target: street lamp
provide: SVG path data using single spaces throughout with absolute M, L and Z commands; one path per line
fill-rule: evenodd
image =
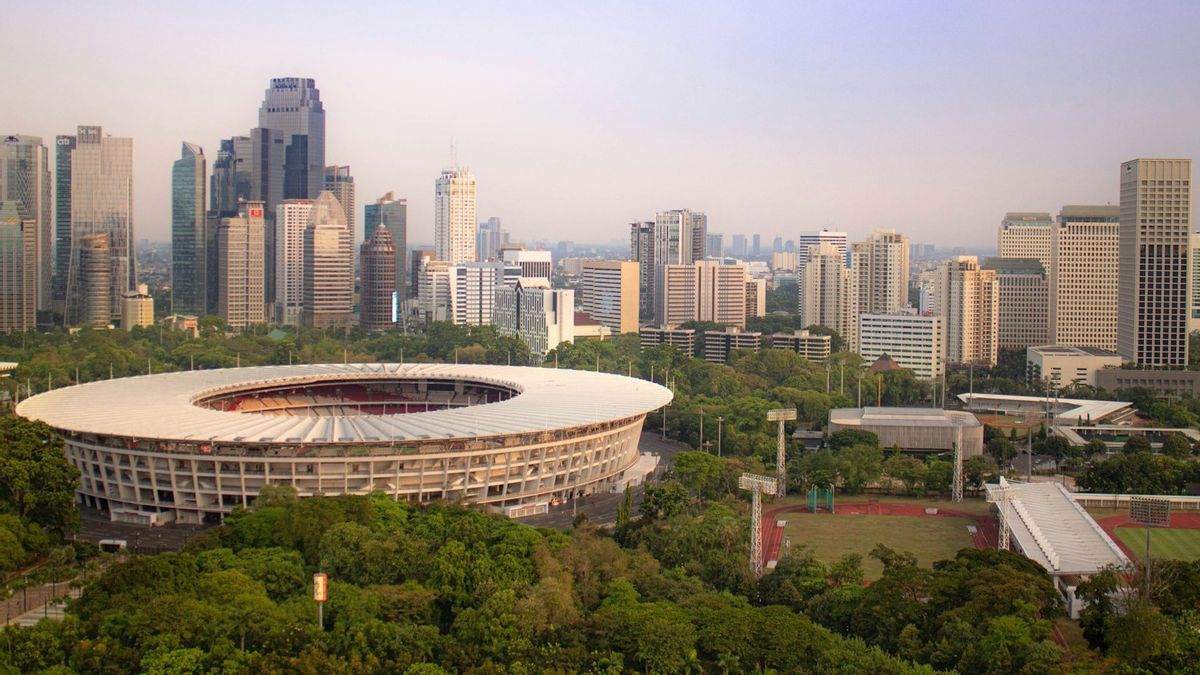
M 723 416 L 718 416 L 718 439 L 717 443 L 718 451 L 718 457 L 722 456 L 721 455 L 722 449 L 722 430 Z
M 700 417 L 699 438 L 699 446 L 703 449 L 704 438 L 703 434 L 704 416 L 704 412 L 702 407 L 699 410 Z

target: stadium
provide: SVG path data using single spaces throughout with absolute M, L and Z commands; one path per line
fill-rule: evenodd
M 422 501 L 441 499 L 491 505 L 513 515 L 536 511 L 552 500 L 611 490 L 639 460 L 638 441 L 646 415 L 671 401 L 671 391 L 651 382 L 615 375 L 563 369 L 447 364 L 318 364 L 177 372 L 89 383 L 47 392 L 20 403 L 17 414 L 47 423 L 64 437 L 68 459 L 82 472 L 77 498 L 83 505 L 107 511 L 114 520 L 150 524 L 217 521 L 234 508 L 248 505 L 264 486 L 293 486 L 300 496 L 385 493 L 399 499 Z

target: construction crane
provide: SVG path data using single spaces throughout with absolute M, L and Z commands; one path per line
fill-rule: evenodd
M 761 519 L 762 515 L 761 494 L 777 495 L 778 484 L 775 478 L 753 474 L 745 473 L 739 477 L 739 488 L 752 491 L 751 528 L 750 568 L 756 578 L 761 578 L 764 566 Z

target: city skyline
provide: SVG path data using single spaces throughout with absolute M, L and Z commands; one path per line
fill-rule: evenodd
M 234 6 L 70 8 L 52 3 L 11 8 L 14 21 L 32 24 L 54 20 L 54 32 L 13 35 L 12 53 L 47 51 L 60 55 L 0 76 L 6 90 L 24 92 L 7 116 L 10 131 L 50 138 L 93 124 L 134 140 L 137 238 L 167 240 L 170 222 L 169 170 L 182 141 L 199 144 L 211 158 L 231 131 L 250 129 L 266 82 L 275 77 L 314 78 L 327 108 L 327 159 L 352 168 L 361 195 L 395 194 L 410 201 L 411 242 L 433 241 L 433 203 L 430 187 L 457 145 L 458 162 L 479 176 L 479 217 L 502 216 L 518 240 L 619 241 L 627 223 L 658 210 L 688 208 L 709 214 L 711 232 L 791 237 L 825 227 L 860 237 L 879 227 L 895 227 L 917 242 L 970 247 L 991 233 L 998 213 L 1023 210 L 1056 212 L 1064 204 L 1117 204 L 1116 165 L 1135 157 L 1194 157 L 1200 144 L 1190 126 L 1200 109 L 1200 85 L 1187 75 L 1197 61 L 1183 38 L 1196 23 L 1198 9 L 1184 5 L 1165 14 L 1112 5 L 1089 22 L 1088 41 L 1061 40 L 1078 30 L 1072 7 L 759 7 L 753 12 L 715 7 L 563 7 L 508 10 L 479 6 L 465 18 L 438 8 L 372 9 L 371 25 L 331 32 L 327 49 L 299 50 L 289 39 L 262 43 L 254 27 L 268 21 L 282 34 L 309 35 L 307 12 L 281 13 L 271 4 L 238 8 L 245 21 L 225 21 Z M 208 50 L 200 61 L 179 50 L 157 25 L 184 25 L 195 31 L 216 30 L 249 50 Z M 100 13 L 138 37 L 117 44 L 89 28 Z M 403 41 L 390 40 L 385 27 L 399 20 L 425 28 Z M 1106 48 L 1152 37 L 1155 54 Z M 666 29 L 691 35 L 685 42 L 658 39 Z M 443 42 L 454 33 L 455 52 L 447 58 Z M 53 86 L 70 75 L 72 87 Z M 670 98 L 686 105 L 655 105 Z M 856 199 L 866 187 L 873 200 Z

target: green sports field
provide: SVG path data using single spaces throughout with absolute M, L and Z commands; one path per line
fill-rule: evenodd
M 868 555 L 878 542 L 900 551 L 913 552 L 922 566 L 930 566 L 935 561 L 952 558 L 961 548 L 973 548 L 973 543 L 966 526 L 976 524 L 973 520 L 958 517 L 837 515 L 801 513 L 788 513 L 779 517 L 788 521 L 783 534 L 789 539 L 791 547 L 806 545 L 816 558 L 825 562 L 834 562 L 846 553 L 859 553 L 863 558 L 864 577 L 868 579 L 878 579 L 882 573 L 882 565 Z
M 1155 558 L 1172 559 L 1190 561 L 1200 559 L 1200 529 L 1176 529 L 1152 528 L 1151 533 L 1151 555 Z M 1138 526 L 1119 526 L 1116 531 L 1123 544 L 1140 557 L 1145 549 L 1145 529 Z

